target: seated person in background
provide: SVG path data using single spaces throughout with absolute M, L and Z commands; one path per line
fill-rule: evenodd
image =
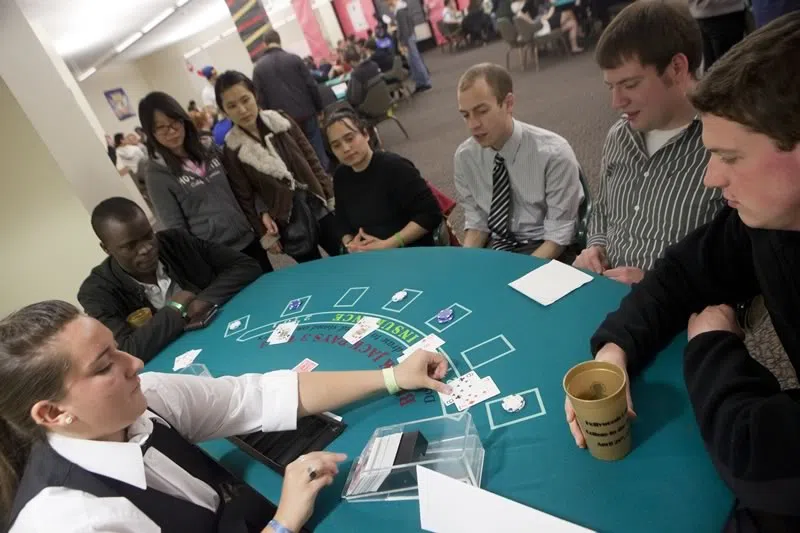
M 352 69 L 351 75 L 347 85 L 346 97 L 351 106 L 357 109 L 365 100 L 371 82 L 377 78 L 380 79 L 381 73 L 380 69 L 377 64 L 369 59 L 363 59 L 359 51 L 353 47 L 348 47 L 344 53 L 344 58 Z
M 334 186 L 337 220 L 343 232 L 342 243 L 349 252 L 356 252 L 412 246 L 429 246 L 434 244 L 432 232 L 441 224 L 443 216 L 438 204 L 428 185 L 412 163 L 399 155 L 383 151 L 373 152 L 369 144 L 369 136 L 365 125 L 352 110 L 344 109 L 333 113 L 326 122 L 325 131 L 332 150 L 341 163 L 334 176 Z
M 465 213 L 465 230 L 464 247 L 483 247 L 528 254 L 543 258 L 565 258 L 573 253 L 569 248 L 574 241 L 579 208 L 584 198 L 579 165 L 571 147 L 565 139 L 555 133 L 514 119 L 512 115 L 514 103 L 512 79 L 508 71 L 499 65 L 485 63 L 472 66 L 461 78 L 458 87 L 458 107 L 472 136 L 458 147 L 454 159 L 456 191 Z
M 472 43 L 480 42 L 487 43 L 490 36 L 493 32 L 493 24 L 490 16 L 484 11 L 482 0 L 470 0 L 467 14 L 463 19 L 461 27 Z
M 394 61 L 394 57 L 389 49 L 379 48 L 375 40 L 371 39 L 365 43 L 365 48 L 369 54 L 369 60 L 370 60 L 377 64 L 381 72 L 388 72 L 393 69 Z
M 522 7 L 518 16 L 525 18 L 532 22 L 538 19 L 544 25 L 535 35 L 540 36 L 545 35 L 556 29 L 562 29 L 568 33 L 571 49 L 573 53 L 580 53 L 584 49 L 577 46 L 578 28 L 578 23 L 574 13 L 571 9 L 567 8 L 557 7 L 554 2 L 549 2 L 546 0 L 526 0 Z
M 463 15 L 455 6 L 455 0 L 445 0 L 445 1 L 442 13 L 442 20 L 451 32 L 461 29 L 461 24 L 463 20 Z
M 91 217 L 92 228 L 99 239 L 101 248 L 110 256 L 93 270 L 80 287 L 78 299 L 88 315 L 97 319 L 110 329 L 121 348 L 147 361 L 183 333 L 187 321 L 203 315 L 214 305 L 222 305 L 262 273 L 256 261 L 232 249 L 195 238 L 182 230 L 166 230 L 155 234 L 145 214 L 136 203 L 126 198 L 116 197 L 102 201 L 94 210 Z M 153 316 L 144 324 L 133 324 L 132 313 L 146 308 Z
M 114 137 L 114 143 L 116 150 L 117 161 L 116 165 L 121 174 L 130 174 L 135 179 L 141 162 L 147 159 L 146 153 L 140 147 L 138 141 L 138 137 L 133 134 L 126 136 L 121 133 L 117 133 Z
M 720 191 L 703 187 L 703 176 L 710 157 L 702 143 L 703 126 L 687 95 L 696 83 L 696 74 L 702 62 L 702 38 L 697 24 L 685 10 L 667 3 L 637 2 L 626 8 L 611 22 L 598 43 L 595 54 L 612 95 L 612 107 L 624 115 L 609 131 L 602 153 L 600 190 L 589 219 L 587 247 L 575 261 L 574 265 L 628 284 L 639 282 L 667 247 L 677 242 L 698 227 L 711 221 L 722 207 Z
M 13 533 L 47 532 L 226 533 L 298 533 L 312 515 L 317 494 L 333 482 L 339 471 L 336 465 L 348 458 L 343 454 L 320 451 L 307 453 L 287 465 L 277 508 L 246 483 L 203 452 L 194 443 L 257 432 L 295 431 L 299 418 L 330 411 L 374 396 L 406 390 L 429 389 L 446 394 L 453 392 L 442 381 L 449 367 L 444 355 L 419 350 L 397 366 L 381 370 L 299 373 L 284 371 L 213 378 L 167 373 L 142 372 L 142 361 L 118 347 L 109 329 L 64 301 L 46 301 L 30 305 L 0 321 L 0 430 L 0 462 L 3 468 L 0 507 L 4 530 Z
M 757 30 L 732 48 L 702 77 L 690 98 L 703 123 L 703 142 L 711 154 L 704 180 L 707 186 L 721 189 L 730 206 L 670 249 L 621 302 L 620 309 L 607 317 L 590 342 L 597 359 L 623 366 L 634 379 L 676 335 L 688 327 L 688 341 L 683 358 L 683 373 L 701 437 L 717 471 L 737 499 L 723 531 L 743 533 L 800 532 L 800 389 L 782 390 L 776 377 L 749 354 L 729 303 L 762 294 L 778 336 L 795 371 L 800 371 L 800 268 L 800 91 L 787 89 L 800 87 L 800 11 L 784 16 Z M 566 415 L 577 444 L 586 444 L 570 409 Z

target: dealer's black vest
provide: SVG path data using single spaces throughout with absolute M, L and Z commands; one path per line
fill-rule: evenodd
M 85 492 L 101 498 L 112 497 L 125 497 L 161 528 L 162 532 L 190 532 L 249 533 L 262 531 L 274 514 L 275 507 L 252 488 L 240 481 L 196 446 L 187 441 L 174 429 L 154 420 L 152 433 L 142 450 L 143 454 L 150 446 L 156 449 L 192 475 L 211 486 L 220 495 L 220 504 L 216 513 L 182 499 L 150 488 L 142 490 L 129 484 L 87 471 L 62 457 L 45 441 L 34 445 L 15 497 L 8 523 L 13 524 L 25 504 L 47 487 L 64 487 Z

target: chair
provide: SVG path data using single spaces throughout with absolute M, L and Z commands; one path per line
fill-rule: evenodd
M 380 139 L 377 128 L 378 124 L 387 120 L 391 120 L 395 122 L 408 140 L 409 136 L 407 131 L 399 120 L 394 114 L 394 103 L 392 99 L 388 85 L 382 76 L 376 76 L 369 81 L 366 96 L 364 102 L 358 106 L 357 111 L 364 116 L 370 128 L 374 130 L 380 145 Z
M 466 43 L 466 38 L 465 36 L 459 27 L 453 28 L 453 25 L 448 25 L 443 19 L 436 22 L 437 28 L 446 41 L 441 47 L 443 54 L 445 50 L 445 45 L 449 45 L 449 52 L 452 53 L 455 47 L 457 49 Z
M 584 194 L 584 198 L 579 207 L 578 217 L 578 221 L 575 238 L 575 242 L 579 246 L 579 250 L 585 249 L 587 244 L 589 220 L 593 209 L 593 202 L 587 180 L 582 170 L 580 170 L 579 177 Z
M 566 40 L 567 34 L 561 29 L 556 29 L 544 35 L 538 36 L 535 33 L 542 29 L 543 25 L 539 20 L 532 22 L 523 17 L 516 17 L 514 20 L 514 25 L 518 34 L 518 38 L 526 47 L 526 54 L 528 48 L 533 52 L 536 71 L 539 72 L 539 46 L 545 46 L 552 42 L 559 43 L 564 46 L 565 53 L 569 54 L 569 45 Z
M 519 40 L 518 32 L 513 22 L 507 18 L 499 18 L 497 21 L 497 29 L 501 37 L 509 47 L 506 53 L 506 66 L 507 70 L 510 70 L 510 55 L 513 49 L 517 49 L 519 52 L 520 60 L 523 70 L 526 68 L 526 56 L 525 51 L 526 43 Z
M 382 76 L 386 82 L 389 88 L 390 94 L 395 91 L 399 92 L 402 98 L 406 99 L 410 99 L 411 93 L 406 85 L 406 81 L 409 77 L 409 72 L 403 66 L 402 57 L 398 55 L 395 55 L 392 68 L 390 71 L 382 73 Z

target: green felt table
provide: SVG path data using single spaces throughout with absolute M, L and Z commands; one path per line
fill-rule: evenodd
M 397 250 L 337 257 L 296 266 L 264 276 L 225 305 L 209 328 L 183 336 L 147 365 L 147 370 L 170 371 L 175 357 L 188 349 L 203 348 L 196 362 L 205 364 L 214 376 L 291 368 L 307 356 L 320 364 L 315 371 L 377 369 L 425 335 L 436 332 L 447 342 L 442 348 L 458 376 L 473 368 L 481 377 L 491 375 L 502 392 L 495 402 L 480 403 L 470 409 L 486 452 L 481 487 L 599 532 L 719 532 L 732 503 L 732 496 L 716 474 L 701 441 L 682 380 L 681 361 L 684 338 L 676 339 L 632 386 L 638 418 L 633 427 L 633 450 L 624 460 L 608 463 L 595 460 L 584 450 L 576 448 L 564 420 L 562 378 L 571 366 L 589 358 L 589 338 L 606 314 L 616 308 L 628 288 L 600 277 L 546 308 L 508 287 L 508 283 L 542 264 L 538 259 L 509 253 L 455 248 Z M 368 531 L 419 531 L 417 502 L 347 503 L 340 496 L 351 463 L 347 461 L 335 483 L 321 494 L 310 526 L 319 532 Z M 349 426 L 328 448 L 356 458 L 377 427 L 456 412 L 455 406 L 445 407 L 431 391 L 375 398 L 337 411 Z M 204 448 L 270 499 L 278 502 L 282 478 L 225 440 L 202 444 Z M 380 329 L 353 347 L 341 337 L 364 314 L 384 319 Z M 290 343 L 269 346 L 265 341 L 277 323 L 292 318 L 300 322 Z M 498 399 L 511 393 L 523 394 L 527 406 L 516 414 L 504 412 Z M 439 325 L 433 317 L 444 307 L 454 308 L 453 321 Z M 391 296 L 402 288 L 409 293 L 404 301 L 392 303 Z M 303 302 L 299 311 L 288 311 L 288 301 L 298 298 Z M 227 325 L 236 319 L 242 323 L 234 332 Z

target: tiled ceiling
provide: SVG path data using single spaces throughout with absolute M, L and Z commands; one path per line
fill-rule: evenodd
M 57 51 L 65 60 L 71 71 L 78 74 L 90 68 L 110 53 L 121 43 L 167 9 L 176 6 L 176 0 L 17 0 L 29 20 L 38 25 L 53 42 Z M 111 61 L 126 61 L 147 55 L 205 29 L 231 16 L 224 0 L 190 0 L 162 23 L 116 57 Z

